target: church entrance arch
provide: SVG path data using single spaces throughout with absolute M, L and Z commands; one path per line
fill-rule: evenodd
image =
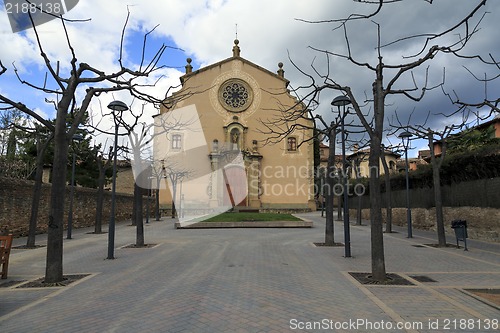
M 247 175 L 244 167 L 240 165 L 228 165 L 223 169 L 224 181 L 225 185 L 224 198 L 224 206 L 247 206 L 248 187 L 247 180 Z

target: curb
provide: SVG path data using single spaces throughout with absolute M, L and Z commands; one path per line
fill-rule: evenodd
M 254 221 L 232 222 L 199 222 L 188 225 L 183 225 L 179 222 L 175 222 L 175 229 L 197 229 L 220 228 L 309 228 L 313 227 L 313 221 L 302 220 L 304 221 Z

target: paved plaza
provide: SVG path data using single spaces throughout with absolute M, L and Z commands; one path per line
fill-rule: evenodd
M 351 226 L 352 258 L 344 258 L 344 247 L 318 247 L 313 244 L 324 242 L 324 220 L 318 211 L 300 216 L 314 221 L 314 228 L 202 229 L 182 230 L 174 228 L 173 220 L 153 221 L 145 226 L 145 243 L 156 245 L 146 248 L 125 248 L 135 242 L 135 228 L 125 222 L 117 225 L 115 260 L 106 260 L 108 234 L 89 234 L 91 229 L 74 230 L 73 239 L 64 241 L 64 275 L 89 274 L 83 278 L 64 287 L 18 288 L 21 284 L 44 276 L 46 247 L 33 250 L 12 249 L 8 280 L 0 280 L 0 332 L 190 332 L 267 332 L 499 332 L 500 307 L 473 294 L 470 289 L 500 288 L 500 245 L 468 240 L 469 251 L 453 248 L 435 248 L 426 244 L 436 244 L 436 233 L 414 230 L 414 238 L 408 239 L 404 228 L 395 228 L 398 232 L 384 235 L 386 267 L 389 273 L 396 273 L 414 285 L 377 285 L 360 283 L 348 272 L 371 272 L 369 225 Z M 343 242 L 342 223 L 335 222 L 336 242 Z M 45 244 L 45 235 L 39 235 L 36 244 Z M 16 239 L 14 245 L 25 245 L 25 239 Z M 454 236 L 448 235 L 448 243 L 455 243 Z M 419 282 L 424 277 L 435 282 Z

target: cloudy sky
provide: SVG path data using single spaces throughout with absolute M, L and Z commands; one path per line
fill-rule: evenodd
M 129 3 L 116 0 L 81 0 L 65 17 L 82 21 L 67 24 L 69 37 L 79 61 L 107 71 L 116 69 L 121 32 L 129 9 L 130 18 L 125 41 L 125 59 L 128 66 L 133 68 L 139 64 L 144 33 L 157 26 L 148 41 L 147 55 L 151 57 L 162 42 L 169 46 L 160 63 L 166 66 L 151 82 L 162 76 L 154 93 L 161 98 L 170 86 L 177 85 L 186 65 L 186 57 L 192 57 L 194 70 L 229 57 L 236 35 L 240 42 L 241 56 L 272 71 L 276 71 L 278 62 L 284 62 L 285 75 L 293 88 L 311 84 L 307 76 L 292 65 L 291 59 L 303 72 L 315 76 L 316 83 L 322 83 L 317 74 L 328 75 L 339 84 L 351 86 L 361 103 L 370 92 L 375 73 L 333 56 L 327 64 L 325 54 L 314 50 L 313 48 L 346 55 L 344 34 L 335 23 L 308 23 L 303 21 L 320 21 L 344 18 L 353 13 L 368 13 L 375 9 L 374 5 L 361 4 L 351 0 L 273 0 L 165 0 L 161 1 L 141 0 Z M 44 102 L 45 95 L 19 83 L 14 73 L 12 63 L 16 66 L 22 79 L 39 84 L 43 83 L 45 70 L 32 29 L 16 33 L 12 32 L 3 3 L 0 10 L 0 31 L 2 38 L 0 60 L 9 69 L 0 79 L 0 93 L 22 102 L 46 116 L 54 116 L 51 107 Z M 406 0 L 386 5 L 373 20 L 380 25 L 381 44 L 385 44 L 406 36 L 440 32 L 457 23 L 478 4 L 480 0 L 441 0 L 431 4 L 424 0 Z M 458 59 L 450 55 L 441 55 L 414 71 L 414 77 L 417 87 L 437 85 L 446 71 L 445 89 L 449 92 L 455 91 L 463 101 L 477 101 L 484 99 L 485 87 L 473 78 L 466 67 L 479 77 L 498 75 L 498 69 L 485 67 L 474 60 Z M 500 1 L 489 0 L 471 21 L 469 28 L 473 29 L 481 19 L 480 28 L 464 50 L 463 55 L 479 54 L 500 59 L 497 24 L 500 20 Z M 406 122 L 413 111 L 412 124 L 421 124 L 428 113 L 450 113 L 454 108 L 440 90 L 429 92 L 422 102 L 415 104 L 406 99 L 391 97 L 387 99 L 386 115 L 388 120 L 397 112 L 401 121 Z M 373 22 L 353 21 L 347 26 L 351 52 L 356 61 L 373 65 L 377 64 L 377 25 Z M 54 63 L 60 61 L 62 73 L 67 70 L 70 55 L 60 22 L 52 21 L 38 27 L 43 46 Z M 382 49 L 383 63 L 397 65 L 416 60 L 411 57 L 422 48 L 424 38 L 411 38 Z M 116 98 L 131 104 L 131 98 L 125 94 L 104 95 L 92 105 L 93 114 L 99 115 L 101 106 Z M 330 102 L 339 92 L 325 91 L 320 95 L 318 112 L 327 116 L 331 113 Z M 429 118 L 427 125 L 436 129 L 453 122 L 460 122 L 459 118 L 446 118 L 436 115 Z M 465 29 L 458 29 L 430 44 L 452 43 L 465 34 Z M 499 84 L 494 81 L 487 86 L 488 98 L 498 98 Z M 402 89 L 413 88 L 411 76 L 402 78 L 396 87 Z M 393 73 L 386 72 L 385 81 L 392 79 Z M 305 95 L 311 91 L 299 89 L 298 94 Z M 416 155 L 419 146 L 416 142 L 416 148 L 411 154 Z M 148 117 L 155 112 L 150 109 Z M 393 137 L 389 142 L 397 143 Z

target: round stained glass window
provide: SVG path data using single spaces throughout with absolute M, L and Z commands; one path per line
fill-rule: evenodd
M 247 83 L 242 80 L 238 79 L 232 79 L 225 82 L 220 86 L 219 93 L 219 100 L 223 107 L 230 111 L 237 112 L 243 111 L 248 108 L 252 101 L 253 96 L 252 91 L 250 87 Z

